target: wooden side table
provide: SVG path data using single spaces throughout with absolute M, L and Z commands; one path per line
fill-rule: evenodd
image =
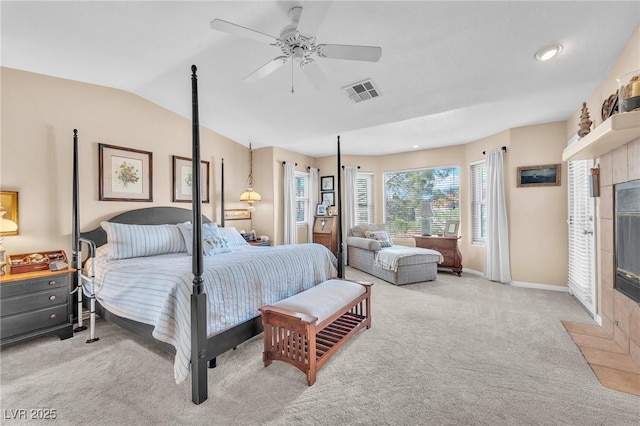
M 417 247 L 421 247 L 438 251 L 443 255 L 444 261 L 438 267 L 449 268 L 460 277 L 462 269 L 462 256 L 458 246 L 458 237 L 418 236 L 414 236 Z
M 329 249 L 334 255 L 337 255 L 337 234 L 338 216 L 316 216 L 315 218 L 313 230 L 313 242 L 323 245 Z
M 71 277 L 75 270 L 68 269 L 60 271 L 51 271 L 47 270 L 17 274 L 5 273 L 0 279 L 0 345 L 6 345 L 50 334 L 57 334 L 62 340 L 73 336 L 73 325 L 71 321 Z

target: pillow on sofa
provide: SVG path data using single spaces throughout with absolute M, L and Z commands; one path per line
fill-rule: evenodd
M 352 236 L 357 237 L 367 238 L 365 234 L 368 231 L 386 231 L 386 225 L 382 223 L 377 224 L 371 224 L 357 225 L 352 228 L 351 231 Z
M 392 247 L 393 243 L 387 231 L 365 231 L 365 237 L 374 240 L 378 242 L 382 248 L 387 247 Z

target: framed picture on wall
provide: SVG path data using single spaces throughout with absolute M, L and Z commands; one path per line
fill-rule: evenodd
M 225 209 L 224 212 L 224 219 L 227 220 L 247 220 L 251 219 L 251 212 L 250 212 L 246 209 Z
M 99 201 L 153 201 L 152 192 L 152 152 L 103 144 L 99 144 Z
M 521 167 L 517 167 L 517 187 L 527 187 L 550 186 L 559 186 L 561 183 L 561 164 L 552 164 L 548 165 L 541 165 Z
M 322 195 L 322 202 L 328 206 L 334 206 L 335 204 L 335 196 L 333 191 L 329 192 L 323 192 Z
M 173 172 L 173 192 L 172 201 L 177 202 L 191 202 L 192 198 L 192 159 L 184 157 L 172 156 Z M 210 201 L 209 196 L 210 162 L 201 160 L 201 201 L 208 204 Z
M 321 191 L 334 191 L 334 176 L 322 176 L 321 179 Z

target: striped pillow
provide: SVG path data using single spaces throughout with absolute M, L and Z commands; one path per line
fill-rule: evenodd
M 177 225 L 136 225 L 102 221 L 101 226 L 106 232 L 108 245 L 109 246 L 107 260 L 114 260 L 131 258 L 135 257 L 152 256 L 173 253 L 186 252 L 186 245 L 183 237 Z
M 219 232 L 222 237 L 226 238 L 230 247 L 246 246 L 250 244 L 242 237 L 242 236 L 235 227 L 228 227 L 224 228 L 218 228 Z

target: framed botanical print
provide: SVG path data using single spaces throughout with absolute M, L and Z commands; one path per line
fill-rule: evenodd
M 172 183 L 173 194 L 172 201 L 177 202 L 191 202 L 192 198 L 193 172 L 192 174 L 192 159 L 184 157 L 172 156 L 173 172 L 173 185 Z M 210 162 L 201 160 L 201 165 L 200 169 L 201 177 L 201 201 L 204 203 L 210 203 L 209 193 L 210 169 Z
M 328 206 L 334 206 L 335 204 L 335 194 L 332 190 L 331 192 L 322 192 L 322 202 Z
M 334 191 L 334 176 L 322 176 L 321 179 L 321 191 Z
M 103 144 L 99 144 L 99 200 L 104 201 L 153 201 L 152 192 L 152 152 Z

